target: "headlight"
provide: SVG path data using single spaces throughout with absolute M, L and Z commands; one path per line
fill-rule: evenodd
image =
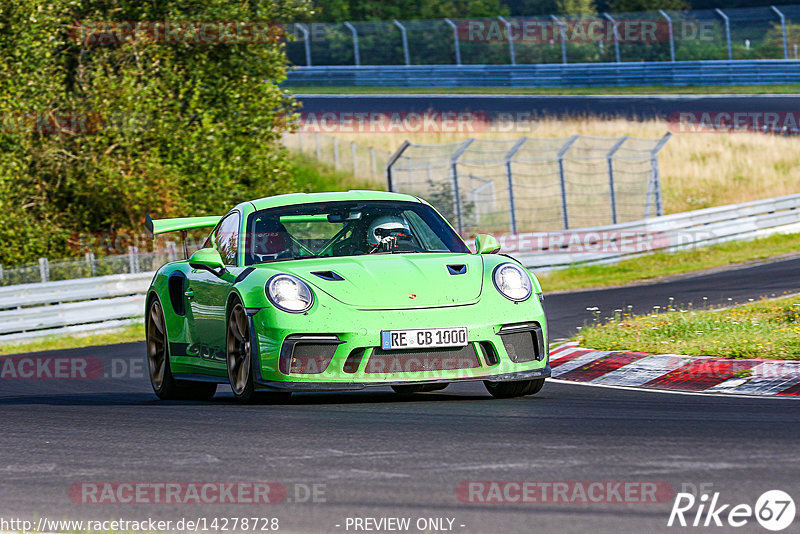
M 509 263 L 503 263 L 495 268 L 493 275 L 494 284 L 497 289 L 502 295 L 511 300 L 517 302 L 523 301 L 529 298 L 532 292 L 532 283 L 530 277 L 525 270 L 515 264 Z
M 286 274 L 278 274 L 269 279 L 266 292 L 269 299 L 276 307 L 284 311 L 294 313 L 302 313 L 310 309 L 313 303 L 313 293 L 306 283 L 294 276 Z

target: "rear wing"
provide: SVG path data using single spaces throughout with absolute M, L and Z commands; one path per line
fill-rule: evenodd
M 176 231 L 180 231 L 182 236 L 184 253 L 188 260 L 188 251 L 186 242 L 187 230 L 208 227 L 214 227 L 221 220 L 221 216 L 190 217 L 155 220 L 152 219 L 148 212 L 145 219 L 145 228 L 148 236 L 153 240 L 156 235 Z

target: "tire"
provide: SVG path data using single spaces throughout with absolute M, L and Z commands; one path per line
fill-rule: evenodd
M 145 325 L 146 331 L 146 356 L 150 380 L 154 391 L 158 398 L 164 400 L 170 400 L 179 398 L 177 385 L 172 375 L 169 362 L 168 339 L 163 311 L 160 301 L 157 297 L 152 299 L 148 307 Z
M 483 381 L 488 392 L 495 398 L 512 398 L 535 394 L 541 390 L 544 384 L 545 378 L 540 379 L 506 382 L 501 382 Z
M 291 396 L 291 392 L 259 392 L 255 390 L 253 371 L 253 350 L 251 346 L 251 335 L 249 323 L 245 310 L 238 298 L 229 312 L 226 331 L 226 363 L 230 385 L 236 400 L 244 404 L 260 403 L 271 404 L 285 403 Z
M 403 395 L 407 395 L 424 392 L 431 392 L 445 389 L 450 384 L 444 383 L 446 384 L 420 384 L 400 385 L 390 386 L 397 394 Z
M 148 307 L 146 325 L 146 336 L 147 364 L 151 384 L 156 395 L 162 400 L 190 400 L 207 401 L 212 399 L 216 391 L 216 383 L 176 381 L 172 374 L 169 360 L 168 339 L 163 308 L 158 298 L 154 298 Z

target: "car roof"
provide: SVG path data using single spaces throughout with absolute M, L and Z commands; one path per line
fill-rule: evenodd
M 295 193 L 280 195 L 253 200 L 252 203 L 256 210 L 300 204 L 323 202 L 348 201 L 386 201 L 390 200 L 422 203 L 423 201 L 418 198 L 411 195 L 391 192 L 362 190 L 352 190 L 345 192 L 301 193 Z

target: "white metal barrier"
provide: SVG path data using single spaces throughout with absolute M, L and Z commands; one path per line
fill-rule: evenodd
M 77 333 L 105 330 L 129 324 L 135 319 L 144 315 L 144 298 L 154 273 L 139 273 L 108 276 L 0 287 L 0 341 L 16 341 L 56 334 Z
M 611 263 L 655 251 L 671 251 L 715 244 L 733 240 L 741 240 L 762 237 L 777 233 L 800 232 L 800 194 L 786 196 L 738 204 L 703 209 L 615 225 L 564 231 L 504 235 L 499 237 L 503 251 L 516 257 L 528 268 L 543 271 L 581 264 Z

